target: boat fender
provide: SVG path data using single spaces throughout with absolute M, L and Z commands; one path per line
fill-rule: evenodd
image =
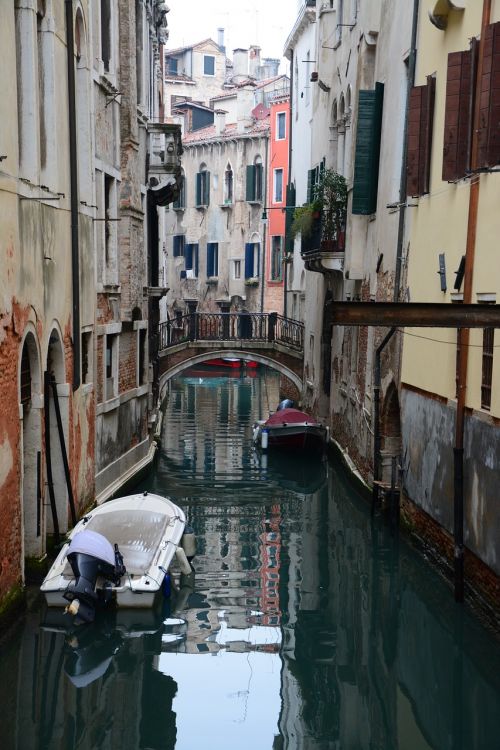
M 196 540 L 193 528 L 189 526 L 186 526 L 181 540 L 181 544 L 184 551 L 189 562 L 195 557 L 196 553 Z
M 267 450 L 268 446 L 269 435 L 269 431 L 266 429 L 262 429 L 261 434 L 261 446 L 262 450 Z
M 80 607 L 80 601 L 76 598 L 71 601 L 71 603 L 66 606 L 64 612 L 74 616 L 76 616 Z
M 176 553 L 177 561 L 180 567 L 181 573 L 188 575 L 192 572 L 192 569 L 185 552 L 182 547 L 178 546 L 176 549 Z

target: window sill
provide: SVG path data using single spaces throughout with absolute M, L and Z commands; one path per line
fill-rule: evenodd
M 258 286 L 259 282 L 259 279 L 255 277 L 253 277 L 245 279 L 245 286 Z
M 186 210 L 185 206 L 178 206 L 174 207 L 173 205 L 172 209 L 173 211 L 178 212 L 183 212 Z
M 263 200 L 261 199 L 253 199 L 251 200 L 247 200 L 246 202 L 252 205 L 257 206 L 262 206 L 263 202 Z
M 222 209 L 231 209 L 234 207 L 234 203 L 232 202 L 226 202 L 218 206 Z
M 194 207 L 198 210 L 200 210 L 204 211 L 208 208 L 208 204 L 199 204 L 201 205 L 197 205 Z
M 218 276 L 207 277 L 207 285 L 213 285 L 213 286 L 217 285 L 219 280 Z

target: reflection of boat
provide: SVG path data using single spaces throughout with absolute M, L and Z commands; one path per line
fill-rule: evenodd
M 295 408 L 281 408 L 273 414 L 266 420 L 261 420 L 254 425 L 254 443 L 264 450 L 268 448 L 320 452 L 324 450 L 327 438 L 327 428 L 319 423 L 311 416 L 306 413 Z
M 152 607 L 175 554 L 183 572 L 190 572 L 189 558 L 194 557 L 194 539 L 192 533 L 185 533 L 186 520 L 183 511 L 169 499 L 147 492 L 109 501 L 88 513 L 69 534 L 69 541 L 64 545 L 41 586 L 49 607 L 61 607 L 67 605 L 68 612 L 82 621 L 92 622 L 96 608 L 115 602 L 118 607 L 146 608 Z
M 265 473 L 267 481 L 275 482 L 281 487 L 298 494 L 310 495 L 320 490 L 326 482 L 328 474 L 328 463 L 324 456 L 310 454 L 306 456 L 296 455 L 292 458 L 284 451 L 273 451 L 269 454 L 263 452 L 255 451 L 256 460 L 258 465 Z

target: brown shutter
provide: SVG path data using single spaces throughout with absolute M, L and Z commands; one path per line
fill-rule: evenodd
M 419 196 L 429 192 L 430 170 L 430 164 L 432 141 L 435 89 L 435 77 L 428 76 L 426 85 L 414 87 L 411 92 L 409 106 L 408 137 L 407 170 L 407 194 L 413 196 Z
M 416 196 L 420 194 L 419 189 L 419 178 L 420 132 L 422 101 L 424 86 L 412 87 L 410 95 L 409 110 L 408 133 L 407 162 L 407 195 Z
M 471 87 L 475 65 L 471 64 L 476 55 L 477 45 L 474 43 L 472 50 L 452 53 L 448 57 L 447 85 L 446 90 L 444 138 L 442 178 L 446 181 L 452 181 L 462 178 L 470 168 L 470 154 L 472 127 L 472 106 L 473 100 Z
M 485 33 L 483 66 L 481 80 L 480 103 L 480 113 L 478 135 L 478 168 L 493 167 L 500 163 L 500 22 L 488 26 Z

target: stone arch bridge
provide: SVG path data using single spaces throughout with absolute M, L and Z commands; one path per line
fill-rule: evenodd
M 160 325 L 157 345 L 159 365 L 159 397 L 163 397 L 168 381 L 186 369 L 214 358 L 236 358 L 246 361 L 255 361 L 275 369 L 290 380 L 301 394 L 303 387 L 303 353 L 304 327 L 302 323 L 286 318 L 275 313 L 200 313 L 196 312 L 176 318 Z

